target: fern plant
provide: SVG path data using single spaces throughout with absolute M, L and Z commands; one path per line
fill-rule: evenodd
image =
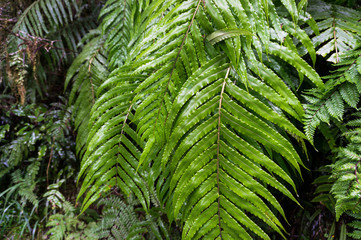
M 297 24 L 303 4 L 298 11 L 295 1 L 282 1 L 291 16 L 289 20 L 279 16 L 273 1 L 217 1 L 113 1 L 107 2 L 102 11 L 103 21 L 101 25 L 107 48 L 110 74 L 104 78 L 96 88 L 95 100 L 90 113 L 86 147 L 79 176 L 84 178 L 78 199 L 86 193 L 83 203 L 84 211 L 104 193 L 117 185 L 125 195 L 134 194 L 147 213 L 154 205 L 151 200 L 153 187 L 160 206 L 165 209 L 170 220 L 178 222 L 182 227 L 183 239 L 216 238 L 235 239 L 270 238 L 257 221 L 262 221 L 271 229 L 285 238 L 283 226 L 277 215 L 286 216 L 270 187 L 296 202 L 294 195 L 295 185 L 290 174 L 300 175 L 301 158 L 288 137 L 292 137 L 302 145 L 305 136 L 293 123 L 302 120 L 304 112 L 301 103 L 282 78 L 294 73 L 280 72 L 269 62 L 276 61 L 295 69 L 319 88 L 324 89 L 322 80 L 309 64 L 301 58 L 291 41 L 298 39 L 308 50 L 315 61 L 315 50 L 309 37 Z M 78 62 L 71 69 L 67 79 L 83 73 Z M 84 81 L 93 81 L 89 78 Z M 83 140 L 79 143 L 84 146 Z
M 50 216 L 48 223 L 47 221 L 47 226 L 49 229 L 46 234 L 47 237 L 52 240 L 74 240 L 79 239 L 83 240 L 92 239 L 98 239 L 96 234 L 95 234 L 93 229 L 95 228 L 95 221 L 88 224 L 86 222 L 82 221 L 75 215 L 75 211 L 71 211 L 65 214 L 58 213 Z
M 98 239 L 94 229 L 96 228 L 96 223 L 95 221 L 98 216 L 96 213 L 92 215 L 91 211 L 87 211 L 87 215 L 79 216 L 78 213 L 79 209 L 73 206 L 65 197 L 60 191 L 60 187 L 65 181 L 65 179 L 62 179 L 55 183 L 48 186 L 48 191 L 44 195 L 46 198 L 47 204 L 51 204 L 51 211 L 45 215 L 47 219 L 46 226 L 48 229 L 45 235 L 50 239 L 55 240 L 60 240 L 67 239 L 65 240 L 86 239 Z
M 360 197 L 359 170 L 360 156 L 359 149 L 360 113 L 358 112 L 352 115 L 355 119 L 349 121 L 346 125 L 349 129 L 342 134 L 347 140 L 348 144 L 345 146 L 340 146 L 337 150 L 337 157 L 334 164 L 330 165 L 331 169 L 327 170 L 332 174 L 320 177 L 314 183 L 322 184 L 316 189 L 315 193 L 323 193 L 312 200 L 316 202 L 322 201 L 334 215 L 335 221 L 329 233 L 331 236 L 335 231 L 335 222 L 340 220 L 342 215 L 352 217 L 353 221 L 348 224 L 350 229 L 355 228 L 352 232 L 347 232 L 346 225 L 343 218 L 340 235 L 342 239 L 346 239 L 346 234 L 354 239 L 360 239 L 359 232 L 359 215 L 360 209 L 359 205 Z
M 162 213 L 159 208 L 154 208 L 148 213 L 144 213 L 143 209 L 137 207 L 139 203 L 131 194 L 126 201 L 122 200 L 120 197 L 112 196 L 102 199 L 98 202 L 98 206 L 103 206 L 102 215 L 101 219 L 97 223 L 97 227 L 93 230 L 99 239 L 178 239 L 177 235 L 175 235 L 175 231 L 170 232 L 166 223 L 161 219 Z
M 306 29 L 307 34 L 313 35 L 312 40 L 313 44 L 317 50 L 317 53 L 323 57 L 327 57 L 327 60 L 334 63 L 338 63 L 343 54 L 347 52 L 348 50 L 353 49 L 359 45 L 361 40 L 360 36 L 361 34 L 361 29 L 359 25 L 359 20 L 361 17 L 361 13 L 353 9 L 334 4 L 326 3 L 320 0 L 311 0 L 307 10 L 316 21 L 318 26 L 318 30 L 314 36 L 314 31 L 310 28 Z
M 315 8 L 308 9 L 314 16 L 320 29 L 324 31 L 319 35 L 312 38 L 316 47 L 320 45 L 318 53 L 324 57 L 331 52 L 331 56 L 328 60 L 334 62 L 336 70 L 330 75 L 324 78 L 327 80 L 324 90 L 316 89 L 307 90 L 305 97 L 308 102 L 305 106 L 306 110 L 305 123 L 305 134 L 312 143 L 316 128 L 320 127 L 321 132 L 328 140 L 330 149 L 337 153 L 337 158 L 333 161 L 332 168 L 327 171 L 327 175 L 319 178 L 320 184 L 324 178 L 328 178 L 328 180 L 319 186 L 315 193 L 323 193 L 315 198 L 314 201 L 322 201 L 335 216 L 335 221 L 338 221 L 343 213 L 358 212 L 357 208 L 360 197 L 357 194 L 357 155 L 357 128 L 348 130 L 342 123 L 345 119 L 349 119 L 351 113 L 358 109 L 358 105 L 361 87 L 360 82 L 360 58 L 359 41 L 361 34 L 358 24 L 361 14 L 360 12 L 350 9 L 330 4 L 321 3 L 315 6 L 324 7 L 326 11 L 316 13 Z M 348 145 L 344 147 L 343 140 L 339 138 L 341 134 L 347 138 Z M 348 126 L 357 127 L 357 119 L 349 122 Z M 343 224 L 341 230 L 345 239 L 346 231 L 345 223 Z M 335 226 L 331 230 L 335 231 Z M 324 124 L 328 124 L 327 128 Z M 328 129 L 332 129 L 333 133 Z M 338 13 L 342 11 L 343 14 Z
M 353 239 L 361 239 L 361 218 L 359 213 L 350 213 L 348 214 L 354 218 L 354 219 L 351 223 L 347 224 L 354 230 L 351 232 L 347 235 Z
M 348 122 L 347 125 L 353 127 L 343 134 L 348 138 L 349 144 L 345 147 L 340 148 L 338 158 L 339 160 L 335 162 L 332 167 L 332 177 L 336 180 L 332 187 L 331 192 L 335 195 L 336 201 L 335 211 L 336 213 L 336 219 L 338 220 L 342 214 L 348 211 L 356 213 L 360 212 L 360 208 L 359 203 L 361 195 L 360 195 L 359 170 L 360 159 L 361 159 L 359 150 L 360 140 L 359 142 L 360 120 L 360 113 L 354 114 L 357 118 Z
M 316 129 L 321 123 L 326 123 L 328 124 L 332 121 L 341 121 L 347 108 L 351 107 L 352 108 L 357 109 L 357 105 L 360 97 L 361 90 L 360 77 L 361 70 L 360 66 L 361 62 L 360 51 L 356 49 L 344 55 L 343 60 L 337 65 L 337 70 L 331 75 L 327 77 L 328 81 L 326 82 L 324 90 L 316 89 L 311 89 L 306 91 L 305 97 L 308 102 L 305 106 L 306 110 L 305 121 L 305 132 L 308 139 L 312 142 L 313 137 Z
M 149 213 L 145 213 L 143 209 L 139 208 L 139 202 L 132 195 L 125 199 L 112 195 L 104 196 L 98 203 L 98 210 L 102 212 L 100 217 L 92 218 L 88 208 L 86 213 L 87 217 L 83 215 L 78 215 L 79 209 L 74 207 L 70 202 L 59 200 L 65 197 L 53 188 L 58 188 L 58 184 L 53 184 L 45 195 L 48 196 L 48 200 L 55 202 L 54 208 L 58 208 L 58 212 L 50 216 L 47 222 L 48 231 L 45 235 L 51 239 L 67 240 L 74 239 L 114 239 L 118 240 L 125 239 L 179 239 L 179 235 L 174 231 L 170 232 L 167 224 L 162 218 L 163 214 L 159 208 L 153 208 Z
M 351 116 L 359 107 L 361 65 L 359 11 L 335 5 L 344 0 L 312 1 L 280 0 L 138 0 L 78 1 L 37 0 L 20 2 L 19 17 L 11 16 L 13 3 L 6 1 L 6 7 L 0 9 L 1 71 L 0 86 L 5 94 L 11 89 L 21 103 L 35 102 L 39 95 L 48 96 L 62 84 L 62 68 L 71 63 L 65 81 L 65 88 L 71 87 L 68 112 L 61 103 L 47 108 L 30 106 L 11 109 L 4 103 L 0 103 L 0 143 L 0 202 L 3 212 L 0 219 L 0 237 L 39 239 L 41 234 L 47 232 L 45 238 L 58 239 L 269 239 L 287 238 L 287 230 L 283 227 L 290 210 L 283 210 L 285 201 L 304 204 L 303 195 L 297 196 L 297 187 L 302 184 L 301 171 L 307 154 L 314 154 L 304 140 L 312 142 L 317 128 L 324 135 L 327 155 L 317 166 L 333 163 L 318 169 L 322 176 L 313 182 L 319 185 L 314 194 L 321 194 L 312 200 L 325 206 L 310 206 L 298 212 L 309 223 L 301 225 L 311 227 L 297 237 L 321 237 L 342 239 L 359 237 L 359 121 Z M 83 204 L 81 210 L 71 204 L 75 187 L 69 181 L 76 175 L 77 161 L 72 151 L 74 134 L 69 127 L 72 117 L 77 131 L 76 155 L 83 160 L 78 178 L 81 186 L 78 198 Z M 322 80 L 314 70 L 324 66 L 324 62 L 316 66 L 316 58 L 334 63 L 334 72 Z M 95 211 L 89 208 L 95 202 L 103 217 L 98 222 L 87 214 Z M 306 103 L 302 106 L 299 94 L 306 87 L 304 94 Z M 313 171 L 312 157 L 304 163 Z M 6 95 L 0 95 L 0 100 L 13 101 Z M 303 133 L 299 126 L 302 121 L 306 124 Z M 348 1 L 348 5 L 359 6 L 355 1 Z M 321 230 L 316 233 L 312 230 L 316 226 Z

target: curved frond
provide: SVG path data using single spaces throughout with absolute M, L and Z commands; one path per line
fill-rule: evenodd
M 99 198 L 102 193 L 109 190 L 114 186 L 119 186 L 122 191 L 128 195 L 132 192 L 137 196 L 144 208 L 148 210 L 150 203 L 150 197 L 149 188 L 142 169 L 137 169 L 145 144 L 136 131 L 137 122 L 134 118 L 134 111 L 135 105 L 132 101 L 135 95 L 134 91 L 140 82 L 144 80 L 144 75 L 126 73 L 127 67 L 117 68 L 108 75 L 107 70 L 104 66 L 108 59 L 114 59 L 121 55 L 125 57 L 123 49 L 118 49 L 108 54 L 103 50 L 104 46 L 114 44 L 114 46 L 119 45 L 118 41 L 111 42 L 112 34 L 107 35 L 102 34 L 91 41 L 85 46 L 82 54 L 76 60 L 68 72 L 67 82 L 75 75 L 76 80 L 71 94 L 80 91 L 76 101 L 79 105 L 81 111 L 78 112 L 79 126 L 83 130 L 82 134 L 78 139 L 80 146 L 79 151 L 83 147 L 84 154 L 79 178 L 85 177 L 78 198 L 87 192 L 83 205 L 83 210 Z M 102 13 L 104 17 L 102 28 L 108 31 L 130 31 L 124 29 L 125 25 L 118 26 L 109 21 L 113 20 L 107 16 L 117 17 L 120 11 L 113 6 L 114 1 L 110 1 L 104 8 Z M 121 9 L 132 12 L 141 2 L 124 1 L 124 7 L 129 9 Z M 87 109 L 92 111 L 83 111 L 81 106 L 88 103 Z M 132 35 L 138 28 L 133 28 Z M 121 66 L 122 60 L 116 64 Z M 132 22 L 136 23 L 133 15 Z M 109 66 L 111 70 L 116 66 Z M 88 86 L 85 90 L 83 85 Z M 89 127 L 85 128 L 87 123 Z
M 82 51 L 73 62 L 68 71 L 65 83 L 65 88 L 72 82 L 72 89 L 69 98 L 69 104 L 73 104 L 73 113 L 75 124 L 75 128 L 78 132 L 77 139 L 77 152 L 81 157 L 86 148 L 86 144 L 88 132 L 88 124 L 90 116 L 90 112 L 96 98 L 96 91 L 100 84 L 103 83 L 109 74 L 107 67 L 107 54 L 104 48 L 105 37 L 101 35 L 99 30 L 94 30 L 87 35 L 84 39 L 93 38 L 84 46 Z
M 135 82 L 143 77 L 137 76 L 122 75 L 124 76 L 111 75 L 109 79 L 104 82 L 102 86 L 113 86 L 112 90 L 107 92 L 97 99 L 92 109 L 90 121 L 91 127 L 88 136 L 87 150 L 84 156 L 79 177 L 81 177 L 86 171 L 86 175 L 79 194 L 80 197 L 90 187 L 84 201 L 84 209 L 96 200 L 102 192 L 111 189 L 111 187 L 117 185 L 121 188 L 123 192 L 129 195 L 131 190 L 137 196 L 145 209 L 148 208 L 150 200 L 146 184 L 140 175 L 141 171 L 136 171 L 141 153 L 144 146 L 143 142 L 135 131 L 129 125 L 133 119 L 131 100 L 134 95 Z

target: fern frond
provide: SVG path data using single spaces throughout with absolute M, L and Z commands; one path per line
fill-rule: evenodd
M 103 238 L 109 237 L 113 235 L 117 239 L 127 239 L 128 233 L 132 226 L 138 222 L 138 220 L 134 210 L 134 206 L 130 204 L 128 205 L 119 198 L 115 197 L 111 197 L 108 199 L 103 199 L 99 201 L 98 205 L 104 205 L 103 216 L 102 220 L 98 225 L 96 232 L 100 232 Z
M 98 202 L 98 206 L 103 206 L 102 217 L 101 221 L 98 222 L 94 232 L 100 238 L 104 238 L 109 239 L 113 237 L 116 239 L 137 239 L 142 236 L 148 239 L 170 239 L 168 235 L 168 230 L 164 228 L 164 224 L 161 219 L 159 209 L 152 208 L 151 214 L 146 214 L 145 219 L 139 216 L 139 209 L 135 209 L 139 202 L 134 200 L 132 195 L 125 201 L 118 197 L 112 196 L 108 198 L 103 198 Z M 165 234 L 161 234 L 161 229 L 165 230 Z
M 62 240 L 66 236 L 65 232 L 66 234 L 65 216 L 61 214 L 55 214 L 50 217 L 48 222 L 47 223 L 47 227 L 51 227 L 49 231 L 48 230 L 47 235 L 50 235 L 50 239 L 55 240 Z
M 29 165 L 27 170 L 31 173 L 24 176 L 20 169 L 15 170 L 11 175 L 13 186 L 9 187 L 9 188 L 0 194 L 2 195 L 0 196 L 5 195 L 6 203 L 13 195 L 22 197 L 20 201 L 23 206 L 28 202 L 29 202 L 36 208 L 38 205 L 39 201 L 37 196 L 34 192 L 36 186 L 35 177 L 37 174 L 39 170 L 40 163 L 41 162 L 37 161 Z
M 75 124 L 75 128 L 79 133 L 77 136 L 77 154 L 81 157 L 86 149 L 86 143 L 88 134 L 88 130 L 87 130 L 90 117 L 90 112 L 96 98 L 96 92 L 99 85 L 104 82 L 109 74 L 107 67 L 107 54 L 104 48 L 105 37 L 101 35 L 100 30 L 94 30 L 84 37 L 84 40 L 92 39 L 84 46 L 82 51 L 73 62 L 68 71 L 65 83 L 65 88 L 72 82 L 72 89 L 69 98 L 69 104 L 73 104 L 73 113 Z
M 90 122 L 92 126 L 89 133 L 87 151 L 84 156 L 85 161 L 83 161 L 79 177 L 81 177 L 85 171 L 87 172 L 81 189 L 79 195 L 80 196 L 86 191 L 88 187 L 91 187 L 85 199 L 84 204 L 86 208 L 98 198 L 102 191 L 106 191 L 118 183 L 123 191 L 129 195 L 132 190 L 140 200 L 145 209 L 149 204 L 149 194 L 146 185 L 140 174 L 141 171 L 136 171 L 141 153 L 144 144 L 137 133 L 131 128 L 130 124 L 133 120 L 132 105 L 130 102 L 134 94 L 132 94 L 136 86 L 134 83 L 143 77 L 126 75 L 124 76 L 112 76 L 101 85 L 98 91 L 107 86 L 114 86 L 111 91 L 107 92 L 97 99 L 92 109 Z M 103 165 L 105 158 L 108 164 Z M 124 181 L 123 185 L 120 181 Z
M 277 61 L 300 73 L 321 89 L 324 84 L 316 72 L 300 56 L 291 43 L 293 36 L 305 44 L 314 58 L 314 51 L 310 40 L 301 29 L 284 20 L 288 27 L 284 32 L 280 27 L 281 21 L 271 1 L 238 1 L 234 0 L 218 1 L 157 1 L 136 3 L 129 1 L 122 2 L 111 0 L 104 7 L 103 31 L 110 32 L 105 43 L 111 49 L 108 56 L 111 66 L 111 74 L 97 89 L 96 99 L 90 114 L 87 148 L 83 158 L 80 175 L 84 180 L 79 196 L 86 194 L 83 204 L 83 210 L 96 200 L 102 192 L 117 184 L 125 195 L 134 194 L 147 213 L 151 210 L 151 205 L 164 206 L 171 221 L 180 219 L 184 239 L 214 239 L 218 237 L 228 239 L 251 239 L 256 236 L 263 239 L 271 239 L 256 221 L 261 220 L 273 230 L 284 236 L 284 229 L 275 214 L 284 215 L 284 211 L 268 187 L 276 189 L 282 194 L 296 202 L 289 188 L 296 188 L 286 168 L 291 168 L 300 174 L 301 159 L 289 140 L 287 134 L 302 142 L 305 136 L 288 118 L 301 120 L 304 113 L 302 106 L 283 78 L 294 80 L 287 71 L 282 72 L 269 61 Z M 288 7 L 296 23 L 298 18 L 297 7 L 292 6 L 292 1 L 281 1 Z M 273 159 L 273 153 L 285 159 L 286 164 L 282 168 Z M 283 46 L 283 37 L 273 37 L 273 31 L 278 35 L 289 35 L 289 44 Z M 136 9 L 140 9 L 140 15 L 135 18 L 132 14 Z M 121 234 L 121 229 L 114 229 L 115 236 Z M 136 228 L 142 231 L 143 224 Z M 135 23 L 125 27 L 128 22 Z
M 347 214 L 354 218 L 354 221 L 353 221 L 347 225 L 353 229 L 353 231 L 348 233 L 347 235 L 353 239 L 361 239 L 361 218 L 360 213 L 349 213 Z
M 361 57 L 358 56 L 347 58 L 342 63 L 338 64 L 339 68 L 334 74 L 330 75 L 324 90 L 316 89 L 312 89 L 307 91 L 305 96 L 309 103 L 305 105 L 306 110 L 305 121 L 305 132 L 307 137 L 311 142 L 315 133 L 315 129 L 323 122 L 328 124 L 332 120 L 342 120 L 344 113 L 346 107 L 351 107 L 356 109 L 359 101 L 361 90 L 361 85 L 360 81 L 361 77 L 361 72 L 358 71 L 358 62 Z M 349 59 L 353 59 L 350 63 Z
M 149 208 L 150 201 L 149 189 L 142 175 L 142 170 L 137 168 L 141 159 L 140 156 L 145 144 L 136 131 L 137 121 L 134 117 L 134 110 L 137 104 L 134 100 L 135 90 L 139 83 L 144 80 L 145 76 L 132 73 L 125 73 L 130 67 L 119 68 L 126 59 L 126 46 L 131 39 L 135 45 L 135 40 L 129 38 L 128 34 L 136 35 L 138 30 L 136 26 L 147 26 L 147 22 L 137 22 L 142 15 L 133 15 L 136 8 L 141 12 L 143 1 L 124 1 L 121 9 L 117 2 L 109 1 L 102 10 L 103 21 L 102 28 L 108 35 L 101 35 L 101 42 L 111 49 L 108 56 L 97 55 L 102 57 L 100 63 L 108 61 L 104 57 L 110 60 L 110 69 L 115 68 L 109 76 L 104 75 L 98 76 L 100 85 L 97 89 L 93 99 L 95 103 L 90 113 L 89 123 L 91 127 L 88 132 L 84 124 L 82 140 L 87 136 L 87 147 L 79 177 L 86 173 L 85 179 L 79 197 L 91 186 L 90 190 L 87 194 L 83 205 L 85 209 L 99 197 L 102 191 L 108 191 L 112 186 L 120 185 L 123 192 L 129 195 L 132 191 L 140 200 L 145 209 Z M 121 20 L 122 24 L 114 24 L 113 19 L 122 16 L 132 22 L 128 25 Z M 72 77 L 78 65 L 74 65 L 73 69 L 68 76 Z M 82 58 L 87 58 L 87 52 L 79 58 L 79 65 Z M 117 38 L 117 32 L 125 38 Z M 161 2 L 156 3 L 152 6 L 157 7 Z M 89 96 L 89 92 L 85 92 L 84 96 Z M 102 165 L 106 160 L 107 166 Z M 123 44 L 121 49 L 119 41 Z M 142 37 L 138 37 L 140 42 Z M 86 145 L 83 140 L 82 145 Z
M 71 1 L 58 2 L 54 0 L 37 0 L 32 3 L 22 14 L 13 28 L 13 33 L 18 33 L 21 37 L 26 38 L 30 36 L 45 37 L 52 32 L 54 32 L 59 29 L 60 26 L 65 26 L 74 20 L 73 17 L 73 8 L 79 11 L 79 7 L 76 1 Z M 21 38 L 18 38 L 12 35 L 9 45 L 13 47 L 14 49 L 18 47 L 24 48 L 25 47 L 23 43 L 25 41 Z M 64 10 L 67 8 L 67 11 Z
M 312 16 L 316 20 L 320 33 L 312 37 L 313 44 L 317 49 L 317 54 L 318 54 L 324 57 L 328 56 L 328 61 L 335 63 L 338 63 L 345 52 L 356 47 L 361 42 L 361 28 L 359 25 L 359 20 L 361 17 L 361 12 L 350 8 L 343 7 L 338 5 L 326 3 L 319 0 L 311 0 L 307 10 Z M 310 28 L 306 30 L 311 35 L 312 31 Z
M 248 213 L 257 217 L 281 234 L 282 226 L 268 206 L 269 203 L 283 215 L 283 210 L 272 194 L 261 184 L 268 184 L 295 201 L 291 193 L 277 180 L 259 167 L 264 166 L 268 171 L 294 186 L 292 181 L 285 172 L 257 148 L 256 142 L 263 144 L 284 156 L 297 170 L 300 159 L 291 145 L 259 116 L 258 108 L 250 109 L 254 105 L 263 106 L 261 102 L 231 82 L 230 67 L 223 57 L 217 57 L 196 72 L 184 85 L 169 116 L 167 125 L 171 130 L 171 134 L 165 149 L 163 157 L 163 164 L 169 164 L 173 173 L 170 184 L 170 192 L 174 192 L 170 209 L 173 209 L 173 218 L 178 218 L 179 211 L 183 212 L 181 218 L 185 223 L 182 238 L 191 239 L 201 233 L 216 231 L 218 235 L 231 235 L 235 233 L 242 239 L 250 238 L 249 231 L 265 239 L 269 238 L 260 227 L 248 217 Z M 271 109 L 264 105 L 264 109 L 271 120 L 273 116 L 280 119 Z M 243 201 L 245 194 L 253 199 L 251 204 Z M 258 197 L 263 196 L 265 201 Z
M 359 179 L 361 175 L 359 170 L 361 161 L 360 142 L 357 137 L 360 133 L 360 128 L 353 128 L 343 134 L 346 136 L 349 142 L 346 147 L 341 147 L 338 151 L 338 158 L 336 162 L 332 165 L 332 178 L 336 179 L 332 187 L 331 192 L 335 197 L 336 201 L 335 209 L 336 215 L 337 221 L 343 213 L 348 212 L 357 212 L 361 211 L 361 207 L 359 205 L 359 201 L 361 197 L 360 190 L 361 190 L 361 186 L 359 182 Z M 351 121 L 351 127 L 358 118 Z
M 146 46 L 158 36 L 163 36 L 157 41 L 158 43 L 144 50 L 137 59 L 144 63 L 134 71 L 137 73 L 147 71 L 153 71 L 157 69 L 159 70 L 151 75 L 140 84 L 135 91 L 137 94 L 135 101 L 142 99 L 142 103 L 137 106 L 135 118 L 140 120 L 139 125 L 142 126 L 139 130 L 140 135 L 144 138 L 148 138 L 152 133 L 158 141 L 163 138 L 160 128 L 164 124 L 169 106 L 167 106 L 167 102 L 171 100 L 173 93 L 181 83 L 184 76 L 179 76 L 180 72 L 184 74 L 188 74 L 197 69 L 198 65 L 196 57 L 191 57 L 190 53 L 196 53 L 196 49 L 191 43 L 193 35 L 198 35 L 194 37 L 201 37 L 198 29 L 193 25 L 195 17 L 200 7 L 201 1 L 186 1 L 172 9 L 170 13 L 159 23 L 159 31 L 155 35 L 152 31 L 140 44 Z M 155 57 L 156 60 L 150 59 L 150 56 Z M 172 18 L 172 24 L 167 23 Z M 198 49 L 203 49 L 201 44 Z M 156 53 L 154 56 L 150 53 Z M 177 23 L 178 27 L 174 27 Z M 145 59 L 141 58 L 145 55 Z
M 135 14 L 136 11 L 140 12 L 142 11 L 141 7 L 143 0 L 140 0 L 138 4 L 132 0 L 117 1 L 119 0 L 112 0 L 106 2 L 105 6 L 101 10 L 99 17 L 104 17 L 103 21 L 101 26 L 103 34 L 107 35 L 106 42 L 105 44 L 109 53 L 108 63 L 111 69 L 122 66 L 127 58 L 128 52 L 128 45 L 132 38 L 134 34 L 132 26 L 138 22 L 141 15 Z

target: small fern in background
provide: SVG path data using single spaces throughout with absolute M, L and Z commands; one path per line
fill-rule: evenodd
M 361 92 L 361 66 L 360 47 L 361 30 L 359 26 L 360 12 L 350 9 L 330 4 L 319 2 L 316 7 L 307 9 L 316 20 L 320 30 L 320 35 L 314 36 L 312 40 L 316 47 L 318 54 L 335 63 L 335 71 L 328 76 L 324 77 L 326 81 L 324 90 L 314 88 L 306 91 L 304 96 L 307 101 L 305 119 L 305 132 L 308 139 L 313 143 L 315 132 L 318 127 L 327 142 L 330 150 L 331 165 L 327 168 L 319 169 L 324 175 L 314 181 L 319 186 L 314 193 L 318 195 L 312 201 L 317 202 L 322 202 L 334 216 L 334 222 L 328 233 L 330 237 L 334 234 L 346 240 L 346 233 L 350 236 L 356 237 L 347 230 L 345 220 L 350 213 L 356 213 L 360 211 L 358 204 L 360 200 L 360 186 L 358 182 L 358 166 L 360 158 L 356 157 L 360 154 L 358 147 L 358 118 L 349 121 L 353 112 L 358 117 L 359 100 Z M 336 222 L 340 220 L 342 224 L 338 232 Z M 320 11 L 321 6 L 325 11 Z M 349 123 L 344 125 L 345 120 Z
M 176 231 L 169 232 L 169 228 L 165 222 L 161 218 L 163 214 L 160 208 L 153 208 L 149 213 L 145 213 L 143 209 L 139 207 L 139 202 L 132 195 L 125 201 L 118 197 L 114 196 L 102 199 L 98 202 L 98 206 L 103 206 L 102 215 L 101 219 L 97 224 L 95 231 L 99 239 L 114 239 L 118 240 L 125 239 L 179 239 L 180 236 L 176 237 Z
M 48 191 L 44 195 L 46 198 L 47 203 L 51 204 L 51 209 L 46 215 L 47 220 L 46 222 L 46 226 L 48 229 L 45 235 L 51 240 L 60 240 L 67 239 L 65 240 L 90 239 L 97 239 L 97 237 L 94 233 L 95 226 L 96 226 L 95 222 L 98 216 L 97 214 L 87 214 L 88 212 L 95 213 L 90 210 L 82 216 L 79 216 L 79 209 L 73 206 L 65 197 L 60 191 L 60 187 L 65 181 L 65 179 L 62 179 L 55 183 L 48 186 Z
M 161 217 L 165 215 L 160 208 L 154 208 L 148 213 L 144 212 L 139 203 L 133 196 L 129 196 L 126 200 L 118 196 L 110 196 L 103 197 L 97 204 L 101 213 L 99 217 L 94 218 L 85 216 L 89 215 L 90 208 L 83 215 L 78 215 L 79 209 L 74 207 L 68 202 L 63 202 L 66 204 L 57 205 L 58 211 L 49 217 L 47 224 L 48 230 L 46 234 L 51 240 L 90 239 L 124 240 L 127 239 L 155 239 L 159 240 L 166 239 L 180 239 L 180 234 L 176 231 L 169 232 L 170 227 Z M 50 190 L 45 194 L 49 196 L 54 195 L 54 190 Z M 62 194 L 59 192 L 55 192 L 56 195 Z
M 347 146 L 340 146 L 337 150 L 337 158 L 328 171 L 332 175 L 326 175 L 317 179 L 314 183 L 321 184 L 316 190 L 314 194 L 323 193 L 316 197 L 313 201 L 321 201 L 329 208 L 330 212 L 333 212 L 335 217 L 335 221 L 339 221 L 342 216 L 346 217 L 347 216 L 352 217 L 354 220 L 348 224 L 350 231 L 346 234 L 354 239 L 361 239 L 360 232 L 361 223 L 360 218 L 361 206 L 360 208 L 361 190 L 361 185 L 359 181 L 360 174 L 361 152 L 360 153 L 361 140 L 360 136 L 361 132 L 361 114 L 358 112 L 353 114 L 354 119 L 347 122 L 346 125 L 348 129 L 341 135 L 346 138 Z M 344 217 L 340 235 L 345 236 L 347 231 L 344 221 Z M 334 225 L 329 234 L 333 234 L 335 230 Z
M 347 235 L 353 239 L 361 239 L 361 216 L 360 212 L 357 213 L 349 213 L 347 214 L 355 219 L 347 225 L 352 229 Z
M 313 44 L 317 50 L 317 54 L 327 58 L 327 60 L 334 63 L 338 63 L 343 54 L 356 47 L 361 43 L 361 28 L 359 24 L 359 20 L 361 17 L 361 13 L 351 8 L 347 8 L 339 5 L 326 3 L 320 0 L 311 0 L 307 10 L 315 20 L 317 22 L 319 34 L 314 35 L 313 29 L 309 28 L 305 29 L 307 33 L 313 36 L 312 39 Z
M 344 147 L 340 147 L 337 161 L 332 166 L 332 177 L 336 180 L 332 187 L 331 192 L 336 197 L 336 203 L 335 207 L 336 219 L 338 220 L 343 213 L 348 212 L 358 213 L 361 212 L 361 207 L 359 203 L 361 198 L 361 184 L 359 179 L 361 175 L 360 165 L 361 161 L 361 140 L 360 136 L 361 132 L 361 113 L 357 113 L 353 115 L 357 118 L 349 121 L 346 125 L 351 128 L 343 134 L 347 139 L 349 143 Z
M 307 90 L 304 96 L 308 102 L 305 106 L 306 110 L 305 119 L 305 133 L 308 139 L 312 142 L 317 127 L 322 123 L 330 124 L 330 122 L 339 121 L 343 119 L 345 111 L 350 107 L 356 109 L 358 104 L 361 92 L 361 63 L 360 50 L 355 50 L 344 54 L 342 61 L 336 65 L 338 69 L 331 75 L 326 77 L 327 81 L 324 90 L 318 89 L 313 89 Z
M 94 234 L 93 230 L 95 227 L 95 222 L 87 223 L 82 221 L 77 217 L 73 211 L 71 211 L 65 214 L 59 213 L 50 216 L 48 221 L 46 225 L 49 229 L 46 234 L 49 238 L 47 239 L 54 240 L 78 240 L 98 239 L 96 235 Z

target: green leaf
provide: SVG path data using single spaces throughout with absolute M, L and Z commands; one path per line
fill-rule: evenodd
M 219 42 L 232 37 L 239 36 L 248 36 L 253 35 L 252 33 L 244 29 L 221 29 L 223 30 L 218 30 L 214 32 L 207 36 L 207 40 L 213 45 Z

